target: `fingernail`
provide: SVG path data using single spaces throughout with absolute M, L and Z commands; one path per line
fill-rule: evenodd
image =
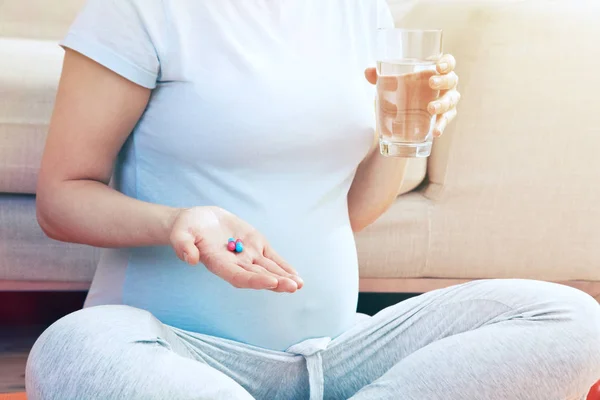
M 433 109 L 433 113 L 437 113 L 441 107 L 439 103 L 435 102 L 437 103 L 432 103 L 431 106 L 432 111 Z
M 184 252 L 183 254 L 184 260 L 187 263 L 189 263 L 189 259 L 188 254 Z
M 442 135 L 442 131 L 439 129 L 435 129 L 434 132 L 434 137 L 440 137 Z
M 443 62 L 439 64 L 439 67 L 440 71 L 445 71 L 447 70 L 449 65 L 447 64 L 449 63 Z
M 437 87 L 438 86 L 441 84 L 441 78 L 437 77 L 433 77 L 432 80 L 433 85 Z

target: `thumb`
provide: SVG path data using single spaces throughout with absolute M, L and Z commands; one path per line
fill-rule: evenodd
M 189 233 L 177 233 L 172 236 L 172 245 L 179 259 L 191 265 L 196 265 L 199 261 L 199 251 L 195 244 L 195 237 Z
M 377 72 L 375 68 L 367 68 L 365 71 L 365 76 L 368 82 L 372 84 L 376 84 L 377 82 Z

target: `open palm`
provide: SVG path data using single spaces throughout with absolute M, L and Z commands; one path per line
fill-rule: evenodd
M 200 262 L 210 271 L 228 282 L 237 288 L 264 289 L 280 292 L 294 292 L 303 286 L 303 282 L 295 270 L 272 249 L 266 239 L 252 226 L 233 214 L 217 207 L 196 207 L 180 211 L 173 225 L 171 235 L 171 243 L 179 258 L 191 265 L 195 265 Z M 227 240 L 231 237 L 239 239 L 244 243 L 244 250 L 240 253 L 231 252 L 227 248 Z

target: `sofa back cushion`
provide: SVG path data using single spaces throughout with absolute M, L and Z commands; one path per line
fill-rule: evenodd
M 84 4 L 85 0 L 62 0 L 58 1 L 40 0 L 2 0 L 0 3 L 0 37 L 4 37 L 36 39 L 58 40 L 62 38 L 80 8 Z

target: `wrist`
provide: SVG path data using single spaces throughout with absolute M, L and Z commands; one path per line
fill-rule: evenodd
M 177 220 L 182 212 L 186 210 L 186 208 L 181 208 L 165 207 L 161 217 L 161 223 L 160 244 L 163 245 L 170 244 L 170 239 L 173 228 Z

